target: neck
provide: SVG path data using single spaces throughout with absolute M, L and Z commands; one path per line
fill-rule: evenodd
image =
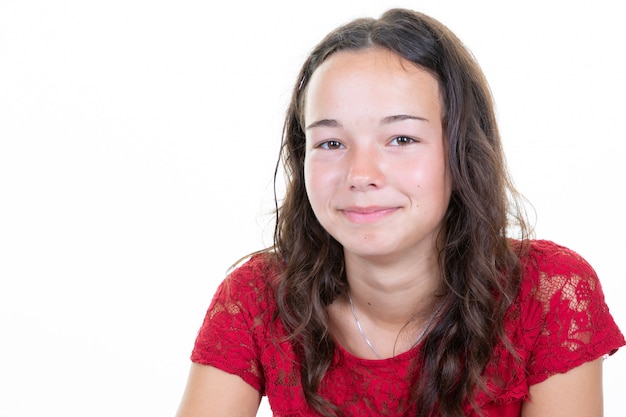
M 430 315 L 434 311 L 435 296 L 441 285 L 441 275 L 438 262 L 435 256 L 411 259 L 406 262 L 396 262 L 380 263 L 354 257 L 346 253 L 346 273 L 350 289 L 351 296 L 356 309 L 363 318 L 377 325 L 398 330 L 404 327 L 413 320 Z

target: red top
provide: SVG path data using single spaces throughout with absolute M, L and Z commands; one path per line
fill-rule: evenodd
M 529 386 L 615 351 L 626 342 L 608 311 L 597 276 L 589 264 L 572 251 L 548 241 L 533 241 L 530 251 L 524 260 L 525 272 L 519 293 L 504 319 L 506 332 L 522 360 L 518 363 L 502 344 L 497 345 L 493 358 L 485 370 L 489 388 L 494 394 L 493 399 L 483 392 L 477 393 L 476 400 L 485 417 L 512 417 L 520 415 L 521 402 L 528 397 Z M 255 256 L 228 276 L 218 289 L 197 337 L 191 359 L 197 363 L 213 366 L 239 376 L 268 398 L 275 417 L 319 416 L 306 405 L 300 386 L 299 367 L 290 343 L 281 341 L 285 331 L 280 321 L 272 322 L 276 307 L 274 292 L 268 283 L 276 274 L 261 256 Z M 333 363 L 321 383 L 320 393 L 334 404 L 339 405 L 346 415 L 406 416 L 415 415 L 414 405 L 409 402 L 409 386 L 421 372 L 414 362 L 421 345 L 393 358 L 378 360 L 359 359 L 338 345 Z M 467 416 L 477 416 L 468 403 L 466 410 Z

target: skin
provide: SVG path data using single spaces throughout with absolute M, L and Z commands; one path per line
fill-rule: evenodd
M 445 141 L 441 120 L 442 111 L 438 82 L 429 73 L 385 50 L 370 49 L 357 52 L 339 52 L 327 59 L 314 73 L 308 86 L 305 107 L 306 137 L 305 180 L 311 205 L 320 223 L 344 246 L 347 277 L 358 317 L 368 337 L 383 357 L 390 357 L 410 349 L 436 307 L 433 296 L 440 283 L 435 247 L 449 200 L 451 188 L 445 156 Z M 602 417 L 602 362 L 600 358 L 530 387 L 530 398 L 522 407 L 522 417 Z M 260 394 L 240 378 L 208 366 L 193 364 L 177 417 L 254 416 L 259 408 Z M 336 300 L 328 309 L 331 333 L 342 346 L 356 356 L 376 359 L 358 331 L 347 300 Z M 421 308 L 415 309 L 416 299 Z
M 313 211 L 322 225 L 344 248 L 347 277 L 358 316 L 369 338 L 383 357 L 390 357 L 409 349 L 424 325 L 423 320 L 411 321 L 415 315 L 429 316 L 433 307 L 432 296 L 440 283 L 436 244 L 450 197 L 451 187 L 446 163 L 441 104 L 438 82 L 431 74 L 385 50 L 373 49 L 364 51 L 336 53 L 315 71 L 307 88 L 305 107 L 306 142 L 305 183 Z M 347 300 L 338 300 L 329 310 L 333 333 L 346 348 L 358 356 L 376 358 L 356 329 Z M 415 300 L 420 300 L 424 311 L 415 311 Z
M 251 417 L 256 415 L 261 399 L 260 393 L 239 377 L 225 372 L 213 367 L 193 363 L 191 367 L 186 388 L 176 416 L 181 417 Z
M 557 374 L 538 384 L 530 386 L 530 400 L 523 403 L 522 408 L 522 417 L 599 417 L 603 416 L 602 367 L 603 358 L 583 364 L 563 374 Z

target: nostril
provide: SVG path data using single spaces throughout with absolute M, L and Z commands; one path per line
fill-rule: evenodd
M 361 160 L 356 163 L 353 163 L 349 172 L 348 180 L 351 188 L 354 189 L 367 189 L 379 187 L 384 184 L 384 175 L 378 163 L 372 158 L 366 158 L 368 159 Z

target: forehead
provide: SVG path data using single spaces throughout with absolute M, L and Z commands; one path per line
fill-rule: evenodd
M 393 51 L 382 47 L 373 47 L 369 48 L 356 50 L 342 50 L 332 54 L 320 64 L 314 72 L 314 76 L 333 70 L 351 69 L 355 70 L 359 68 L 375 66 L 388 71 L 405 71 L 412 72 L 416 70 L 423 70 L 420 67 Z
M 304 119 L 326 115 L 314 115 L 310 114 L 321 110 L 325 112 L 338 110 L 347 105 L 361 107 L 365 110 L 383 106 L 392 107 L 436 107 L 440 112 L 441 108 L 439 85 L 437 80 L 430 72 L 389 50 L 381 48 L 372 48 L 364 50 L 337 52 L 324 61 L 314 72 L 306 88 L 306 94 L 304 98 Z

